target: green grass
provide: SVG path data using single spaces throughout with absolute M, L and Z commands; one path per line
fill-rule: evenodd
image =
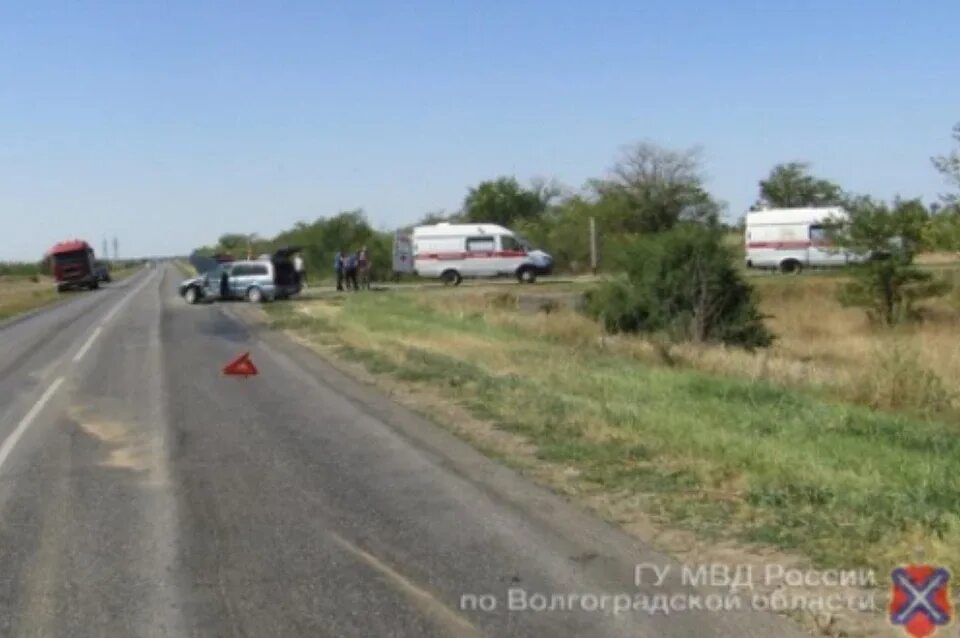
M 641 496 L 665 522 L 699 531 L 799 551 L 821 564 L 890 567 L 892 562 L 909 559 L 916 545 L 926 548 L 926 558 L 960 566 L 960 429 L 956 425 L 870 410 L 771 385 L 640 363 L 634 359 L 591 348 L 535 339 L 516 329 L 488 322 L 482 314 L 447 312 L 424 305 L 415 292 L 347 296 L 316 317 L 298 313 L 294 304 L 267 305 L 276 327 L 294 330 L 325 343 L 342 343 L 341 353 L 364 363 L 370 371 L 433 390 L 534 443 L 542 461 L 578 468 L 586 490 Z M 307 307 L 326 301 L 301 302 Z

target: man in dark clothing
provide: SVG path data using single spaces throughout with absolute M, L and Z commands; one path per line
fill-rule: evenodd
M 345 258 L 344 267 L 347 284 L 347 289 L 352 288 L 355 292 L 359 289 L 357 280 L 358 258 L 357 253 L 351 253 Z
M 342 251 L 338 251 L 335 256 L 334 265 L 336 276 L 336 287 L 337 291 L 343 291 L 344 269 L 344 260 Z
M 221 271 L 220 284 L 220 297 L 226 299 L 229 295 L 229 276 L 226 270 Z

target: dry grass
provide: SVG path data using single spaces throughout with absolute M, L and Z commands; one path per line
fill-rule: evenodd
M 668 344 L 642 337 L 604 335 L 599 324 L 565 307 L 548 307 L 549 312 L 522 312 L 516 292 L 477 288 L 450 296 L 441 290 L 422 293 L 417 301 L 424 309 L 447 314 L 456 318 L 482 317 L 487 324 L 521 330 L 533 337 L 580 348 L 604 348 L 627 353 L 644 362 L 690 368 L 711 373 L 765 381 L 791 388 L 814 390 L 835 398 L 882 409 L 906 410 L 930 416 L 960 410 L 960 341 L 955 338 L 960 322 L 957 303 L 949 298 L 929 303 L 922 308 L 922 321 L 893 331 L 871 325 L 861 309 L 841 307 L 835 296 L 843 278 L 818 276 L 791 278 L 772 276 L 754 280 L 761 307 L 778 339 L 770 349 L 754 352 L 714 345 Z
M 49 303 L 58 298 L 55 286 L 51 279 L 46 277 L 35 277 L 7 276 L 9 277 L 0 277 L 0 320 L 5 319 Z

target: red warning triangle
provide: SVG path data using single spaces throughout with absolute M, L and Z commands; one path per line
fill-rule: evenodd
M 250 358 L 249 351 L 234 359 L 223 368 L 224 375 L 231 375 L 247 377 L 259 374 L 258 371 Z

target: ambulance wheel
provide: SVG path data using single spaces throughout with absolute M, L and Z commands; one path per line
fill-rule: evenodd
M 525 267 L 518 270 L 517 275 L 518 282 L 522 284 L 525 283 L 530 284 L 535 283 L 536 279 L 536 272 L 533 268 Z
M 785 274 L 798 274 L 802 271 L 802 266 L 800 262 L 794 259 L 787 259 L 780 263 L 780 271 Z
M 444 284 L 449 286 L 450 285 L 456 286 L 460 284 L 462 280 L 461 275 L 455 270 L 445 270 L 441 275 L 441 279 Z

